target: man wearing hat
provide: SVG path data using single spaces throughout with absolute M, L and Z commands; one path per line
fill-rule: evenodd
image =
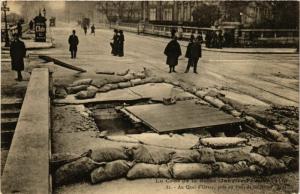
M 78 37 L 74 34 L 76 34 L 76 32 L 74 29 L 72 32 L 72 35 L 70 35 L 68 40 L 69 46 L 69 50 L 71 53 L 71 58 L 75 58 L 74 59 L 76 58 L 77 48 L 77 47 L 79 43 Z
M 23 59 L 26 55 L 26 48 L 24 42 L 20 40 L 18 34 L 14 34 L 13 37 L 13 41 L 11 42 L 10 51 L 11 60 L 12 70 L 17 71 L 17 79 L 15 80 L 22 81 L 22 75 L 21 71 L 25 70 L 24 69 L 24 59 Z

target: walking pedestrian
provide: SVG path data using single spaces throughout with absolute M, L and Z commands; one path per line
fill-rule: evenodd
M 94 34 L 95 37 L 95 28 L 94 23 L 91 27 L 91 34 Z
M 23 41 L 19 40 L 18 34 L 14 34 L 13 37 L 13 41 L 11 42 L 10 51 L 11 60 L 12 70 L 17 71 L 17 81 L 22 81 L 22 75 L 21 71 L 25 70 L 24 69 L 24 59 L 23 59 L 26 55 L 26 50 L 25 45 Z
M 217 40 L 218 44 L 218 48 L 221 49 L 222 49 L 223 45 L 223 37 L 221 29 L 218 34 Z
M 76 58 L 77 48 L 77 47 L 79 43 L 78 37 L 74 34 L 76 34 L 76 32 L 74 29 L 72 32 L 72 35 L 70 35 L 68 40 L 69 44 L 70 45 L 69 50 L 71 53 L 71 58 Z
M 188 68 L 193 66 L 191 55 L 191 46 L 193 45 L 194 41 L 194 35 L 192 34 L 189 41 L 189 44 L 188 44 L 186 52 L 185 57 L 188 58 L 188 62 L 187 67 L 186 69 L 190 69 Z M 187 70 L 184 72 L 186 73 L 189 71 Z
M 198 62 L 200 57 L 202 57 L 202 53 L 201 42 L 202 37 L 200 36 L 198 36 L 195 41 L 191 46 L 190 51 L 191 65 L 188 64 L 187 68 L 186 69 L 185 73 L 188 73 L 190 67 L 193 66 L 194 70 L 194 73 L 198 74 L 197 69 Z
M 164 51 L 164 53 L 167 57 L 167 59 L 166 64 L 169 65 L 169 73 L 176 72 L 175 69 L 175 67 L 178 63 L 178 59 L 180 55 L 181 57 L 181 49 L 179 43 L 177 41 L 177 37 L 174 35 L 172 38 L 172 39 L 167 45 Z
M 22 37 L 22 26 L 20 20 L 17 24 L 17 29 L 18 37 Z
M 30 30 L 33 30 L 34 24 L 32 20 L 30 20 L 29 25 Z
M 116 29 L 114 29 L 114 35 L 112 39 L 113 41 L 114 42 L 110 43 L 112 49 L 111 54 L 113 54 L 115 57 L 118 53 L 118 38 L 119 40 L 118 30 Z
M 125 40 L 124 35 L 122 30 L 119 30 L 118 46 L 118 56 L 120 57 L 124 56 L 124 42 Z
M 87 25 L 83 25 L 85 26 L 83 27 L 85 35 L 87 34 Z
M 209 48 L 211 47 L 211 43 L 212 35 L 210 31 L 207 31 L 205 39 L 206 47 Z

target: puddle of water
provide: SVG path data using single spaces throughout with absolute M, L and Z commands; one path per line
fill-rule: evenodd
M 115 112 L 117 111 L 113 108 L 109 108 L 105 109 L 97 109 L 93 110 L 94 115 L 94 119 L 99 130 L 102 131 L 107 131 L 107 135 L 117 135 L 134 134 L 138 134 L 144 132 L 144 130 L 140 128 L 135 127 L 130 121 L 122 116 L 122 114 Z

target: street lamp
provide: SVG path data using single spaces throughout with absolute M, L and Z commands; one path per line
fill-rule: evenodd
M 244 13 L 240 12 L 240 24 L 242 24 L 242 20 L 243 14 Z
M 10 46 L 8 33 L 7 18 L 6 12 L 9 11 L 9 7 L 7 7 L 7 1 L 3 1 L 2 4 L 3 5 L 2 9 L 4 13 L 5 30 L 5 47 L 9 47 Z

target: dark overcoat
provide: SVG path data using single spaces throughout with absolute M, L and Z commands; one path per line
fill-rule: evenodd
M 202 55 L 202 51 L 201 44 L 199 43 L 195 43 L 191 45 L 190 57 L 195 59 L 199 59 Z
M 119 35 L 115 34 L 113 37 L 113 43 L 111 43 L 112 50 L 111 53 L 115 55 L 119 54 L 118 53 L 118 45 Z
M 79 43 L 78 37 L 75 35 L 70 35 L 69 39 L 68 40 L 70 47 L 69 46 L 69 51 L 77 51 L 77 46 Z
M 189 42 L 189 43 L 186 50 L 185 56 L 186 58 L 190 58 L 191 47 L 193 43 L 194 42 Z
M 167 59 L 166 64 L 170 66 L 176 66 L 178 63 L 178 57 L 181 56 L 182 52 L 181 54 L 181 49 L 179 43 L 175 40 L 171 40 L 167 45 L 164 51 L 164 53 L 167 57 Z
M 23 59 L 26 55 L 26 50 L 24 42 L 20 41 L 22 40 L 17 40 L 12 42 L 10 48 L 10 52 L 11 60 L 12 70 L 19 71 L 25 70 L 24 69 L 24 59 Z
M 118 40 L 118 52 L 119 56 L 124 56 L 124 43 L 125 39 L 123 34 L 120 34 Z

